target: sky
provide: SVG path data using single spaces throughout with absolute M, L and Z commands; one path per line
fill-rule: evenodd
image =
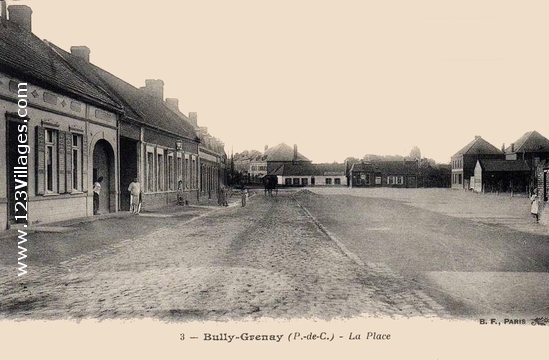
M 314 162 L 343 162 L 346 157 L 362 158 L 365 154 L 406 155 L 417 145 L 423 156 L 447 164 L 451 156 L 479 135 L 498 148 L 513 142 L 526 132 L 534 130 L 549 138 L 548 106 L 549 90 L 549 1 L 464 1 L 283 0 L 273 1 L 251 0 L 150 1 L 128 0 L 8 0 L 8 4 L 25 4 L 33 8 L 33 33 L 67 50 L 74 45 L 87 45 L 91 50 L 91 62 L 137 87 L 144 86 L 145 79 L 163 79 L 166 98 L 179 98 L 180 110 L 185 113 L 197 112 L 199 125 L 208 127 L 209 133 L 223 141 L 228 154 L 285 143 L 298 146 L 299 152 Z

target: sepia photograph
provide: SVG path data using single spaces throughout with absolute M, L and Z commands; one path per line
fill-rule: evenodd
M 549 3 L 538 1 L 383 1 L 141 0 L 0 0 L 0 195 L 0 342 L 3 355 L 65 359 L 130 358 L 290 358 L 433 359 L 520 358 L 538 350 L 549 329 L 549 112 Z

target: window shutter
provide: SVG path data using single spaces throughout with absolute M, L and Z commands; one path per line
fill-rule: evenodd
M 59 178 L 58 185 L 58 190 L 60 194 L 66 192 L 66 185 L 65 178 L 66 170 L 65 172 L 66 162 L 65 152 L 66 146 L 66 132 L 62 131 L 58 131 L 58 174 L 59 172 L 58 180 Z
M 45 192 L 45 128 L 37 126 L 36 129 L 36 138 L 37 136 L 36 145 L 37 143 L 36 150 L 37 159 L 36 162 L 36 195 L 43 195 Z
M 66 134 L 66 152 L 65 150 L 66 156 L 66 184 L 67 192 L 71 192 L 73 188 L 72 180 L 73 182 L 72 169 L 73 162 L 72 157 L 72 135 L 69 131 Z
M 83 134 L 82 139 L 82 144 L 81 148 L 82 154 L 82 191 L 84 192 L 88 191 L 88 142 L 86 134 Z

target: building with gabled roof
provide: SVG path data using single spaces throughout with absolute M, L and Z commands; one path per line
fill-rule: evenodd
M 505 157 L 509 160 L 524 160 L 530 167 L 530 179 L 529 188 L 537 188 L 537 179 L 536 170 L 539 163 L 545 160 L 549 160 L 549 140 L 536 131 L 531 131 L 526 133 L 505 149 Z
M 107 91 L 73 68 L 46 43 L 32 33 L 32 10 L 26 5 L 13 5 L 9 8 L 9 20 L 3 13 L 0 19 L 0 110 L 5 119 L 0 124 L 0 207 L 0 228 L 5 229 L 23 222 L 34 224 L 51 222 L 92 215 L 94 211 L 92 185 L 99 176 L 104 178 L 100 193 L 99 212 L 117 212 L 119 187 L 118 176 L 119 168 L 118 133 L 119 119 L 124 111 L 123 105 Z M 23 191 L 27 194 L 24 215 L 15 207 L 16 191 Z M 27 145 L 27 151 L 23 155 L 20 145 Z
M 452 175 L 452 179 L 451 183 L 453 189 L 469 189 L 473 184 L 470 177 L 474 176 L 474 171 L 477 161 L 481 159 L 505 159 L 505 155 L 502 151 L 485 140 L 480 136 L 475 136 L 475 139 L 469 143 L 451 157 Z
M 331 163 L 333 164 L 313 164 L 309 162 L 286 162 L 273 169 L 272 173 L 269 174 L 278 176 L 278 184 L 286 186 L 347 186 L 347 179 L 345 175 L 345 164 Z
M 412 188 L 417 188 L 419 170 L 417 161 L 377 161 L 367 162 L 363 161 L 358 163 L 354 163 L 350 169 L 350 187 L 389 187 Z
M 178 186 L 180 181 L 183 188 L 184 198 L 191 203 L 199 201 L 200 171 L 199 151 L 200 139 L 199 135 L 187 116 L 176 112 L 164 102 L 164 81 L 157 79 L 146 79 L 144 87 L 138 88 L 91 63 L 89 58 L 90 50 L 84 46 L 73 46 L 70 53 L 50 43 L 50 46 L 68 63 L 89 80 L 109 93 L 121 103 L 125 113 L 121 116 L 119 141 L 121 162 L 120 169 L 120 210 L 129 210 L 130 198 L 127 187 L 137 177 L 142 185 L 143 201 L 149 209 L 166 205 L 177 201 Z

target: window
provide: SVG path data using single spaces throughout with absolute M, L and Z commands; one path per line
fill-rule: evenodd
M 290 178 L 285 178 L 285 185 L 290 186 L 288 185 L 292 185 L 292 179 Z
M 325 181 L 326 185 L 331 185 L 332 183 L 332 178 L 326 178 Z
M 197 165 L 195 157 L 193 155 L 192 162 L 192 178 L 191 185 L 192 183 L 192 188 L 195 189 L 197 188 Z
M 370 174 L 365 174 L 365 180 L 364 178 L 365 182 L 365 185 L 369 185 L 370 183 Z
M 336 185 L 340 185 L 341 183 L 341 179 L 339 178 L 335 178 L 334 180 L 334 184 Z
M 392 176 L 388 176 L 387 179 L 387 184 L 389 185 L 393 185 L 394 183 L 394 177 Z
M 82 136 L 74 134 L 72 136 L 72 186 L 73 190 L 82 190 Z
M 45 132 L 45 188 L 47 192 L 57 192 L 57 130 L 46 129 Z
M 381 176 L 376 176 L 375 179 L 375 183 L 376 185 L 380 185 L 382 184 L 382 180 Z
M 308 185 L 308 179 L 306 178 L 302 178 L 301 181 L 301 185 L 306 186 Z
M 185 160 L 185 179 L 184 177 L 185 188 L 187 188 L 187 190 L 190 186 L 190 162 L 188 157 L 186 157 Z
M 458 174 L 458 183 L 461 184 L 462 184 L 462 174 Z
M 162 154 L 157 154 L 157 175 L 158 187 L 158 191 L 163 191 L 164 189 L 164 155 Z
M 300 183 L 300 179 L 298 178 L 293 178 L 293 185 L 299 185 Z
M 183 179 L 183 174 L 182 159 L 181 154 L 178 153 L 177 156 L 177 170 L 178 174 L 177 179 L 178 181 Z
M 174 179 L 175 175 L 174 166 L 174 162 L 173 153 L 168 153 L 168 184 L 169 190 L 174 190 Z
M 150 192 L 154 191 L 154 156 L 153 152 L 147 152 L 146 166 L 147 180 L 147 190 Z
M 396 184 L 399 185 L 403 185 L 404 181 L 403 176 L 397 176 L 396 179 Z

